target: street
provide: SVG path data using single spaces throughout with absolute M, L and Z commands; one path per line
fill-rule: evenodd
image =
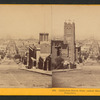
M 80 69 L 74 69 L 69 71 L 57 72 L 53 72 L 53 87 L 62 88 L 100 88 L 100 64 L 96 63 L 98 62 L 94 62 L 90 63 L 92 62 L 87 62 L 83 67 L 82 65 Z
M 0 88 L 49 88 L 51 87 L 52 79 L 51 81 L 52 77 L 50 76 L 44 75 L 39 73 L 31 72 L 23 70 L 21 70 L 19 65 L 16 64 L 13 60 L 14 59 L 8 60 L 10 59 L 3 59 L 5 60 L 1 61 L 0 66 Z

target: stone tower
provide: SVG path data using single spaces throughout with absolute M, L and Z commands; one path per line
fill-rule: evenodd
M 46 43 L 50 40 L 48 38 L 49 34 L 50 33 L 40 33 L 39 36 L 39 42 L 42 43 Z
M 69 60 L 73 63 L 75 60 L 75 24 L 73 21 L 72 23 L 70 22 L 66 23 L 68 22 L 64 22 L 64 44 L 68 44 L 68 56 Z

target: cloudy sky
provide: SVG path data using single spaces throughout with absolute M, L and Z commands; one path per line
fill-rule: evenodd
M 100 39 L 100 5 L 96 6 L 90 5 L 92 6 L 84 5 L 0 5 L 0 38 L 12 37 L 13 38 L 31 38 L 29 37 L 38 38 L 39 32 L 46 32 L 50 33 L 50 37 L 63 37 L 64 31 L 64 22 L 66 19 L 66 23 L 70 18 L 70 20 L 75 22 L 75 27 L 76 39 L 81 39 L 85 38 L 92 37 L 94 36 L 96 39 Z

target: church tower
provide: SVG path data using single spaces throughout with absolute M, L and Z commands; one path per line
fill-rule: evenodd
M 48 35 L 49 37 L 49 33 L 40 33 L 39 36 L 39 41 L 40 45 L 42 43 L 48 43 L 49 42 Z
M 68 22 L 64 22 L 64 44 L 68 44 L 68 57 L 71 62 L 74 63 L 75 59 L 75 24 L 73 21 L 72 23 L 70 22 L 66 23 Z

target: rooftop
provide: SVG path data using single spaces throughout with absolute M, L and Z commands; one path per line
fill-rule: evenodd
M 41 35 L 45 35 L 43 34 L 49 35 L 49 33 L 39 33 Z

